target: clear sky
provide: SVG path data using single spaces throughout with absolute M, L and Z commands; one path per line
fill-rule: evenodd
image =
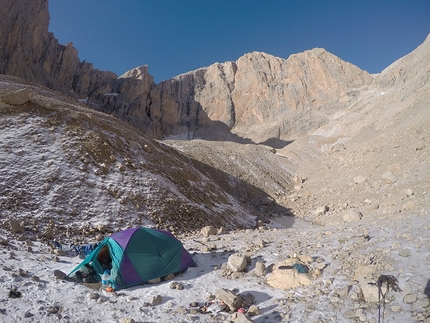
M 119 75 L 135 67 L 146 64 L 156 82 L 218 62 L 234 61 L 247 52 L 260 51 L 286 59 L 290 55 L 317 47 L 322 48 L 370 73 L 378 73 L 396 60 L 412 51 L 423 42 L 430 31 L 430 0 L 140 0 L 49 0 L 51 21 L 49 29 L 62 45 L 72 41 L 79 53 L 80 59 L 93 63 L 95 68 L 112 71 Z

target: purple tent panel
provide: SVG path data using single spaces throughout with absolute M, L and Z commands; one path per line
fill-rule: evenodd
M 187 269 L 188 267 L 192 267 L 196 265 L 196 264 L 191 256 L 185 248 L 183 246 L 182 250 L 181 263 L 181 271 Z
M 123 231 L 115 233 L 110 237 L 114 240 L 121 246 L 124 251 L 129 241 L 132 236 L 138 229 L 139 228 L 130 228 L 132 229 L 127 229 Z
M 134 285 L 139 284 L 143 281 L 142 280 L 140 276 L 135 269 L 134 265 L 132 263 L 127 254 L 124 254 L 124 256 L 123 260 L 121 264 L 121 270 L 124 282 L 127 285 Z

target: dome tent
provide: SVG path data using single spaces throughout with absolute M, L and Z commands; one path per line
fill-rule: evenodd
M 190 254 L 185 249 L 180 241 L 173 236 L 170 232 L 142 227 L 138 228 L 133 228 L 118 232 L 109 237 L 105 238 L 91 254 L 81 263 L 67 275 L 70 276 L 84 266 L 90 263 L 98 275 L 103 274 L 104 270 L 99 256 L 104 252 L 108 251 L 112 264 L 112 268 L 110 274 L 110 279 L 113 288 L 120 289 L 138 285 L 153 279 L 165 276 L 169 274 L 179 272 L 196 265 Z

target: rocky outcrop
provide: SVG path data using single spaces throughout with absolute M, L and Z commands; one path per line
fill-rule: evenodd
M 412 64 L 419 66 L 421 86 L 428 82 L 428 63 L 421 59 L 428 50 L 429 39 L 413 53 L 392 65 L 379 75 L 371 75 L 355 66 L 319 48 L 292 55 L 287 60 L 260 52 L 247 53 L 235 62 L 216 63 L 210 66 L 186 73 L 155 85 L 146 65 L 135 68 L 118 77 L 113 73 L 96 70 L 90 64 L 79 60 L 77 51 L 72 44 L 61 45 L 48 30 L 49 16 L 47 0 L 25 0 L 11 1 L 0 0 L 3 9 L 0 14 L 3 32 L 0 36 L 0 72 L 20 77 L 76 96 L 97 110 L 114 115 L 128 122 L 150 137 L 157 138 L 224 140 L 246 143 L 261 143 L 280 149 L 299 136 L 328 122 L 331 118 L 357 103 L 362 94 L 377 89 L 389 89 L 392 84 L 407 81 L 417 70 L 406 67 Z
M 94 90 L 89 96 L 87 101 L 90 106 L 105 113 L 112 114 L 140 129 L 147 133 L 148 136 L 159 139 L 160 135 L 153 132 L 151 113 L 148 108 L 150 101 L 150 89 L 154 84 L 153 77 L 148 74 L 148 66 L 144 65 L 133 69 L 125 73 L 114 81 L 106 83 Z
M 415 85 L 419 88 L 428 83 L 430 76 L 430 66 L 427 59 L 430 55 L 430 33 L 423 43 L 410 53 L 396 61 L 381 72 L 377 77 L 377 84 L 383 88 L 389 88 L 396 84 L 404 84 L 413 81 L 419 83 Z
M 16 76 L 32 82 L 46 86 L 52 89 L 67 92 L 72 92 L 79 97 L 85 97 L 101 85 L 116 79 L 115 73 L 98 70 L 93 68 L 92 64 L 79 60 L 77 51 L 71 43 L 64 45 L 59 44 L 52 33 L 48 32 L 49 21 L 48 0 L 22 0 L 14 1 L 0 0 L 1 9 L 0 18 L 2 22 L 2 32 L 0 36 L 0 73 Z
M 363 87 L 370 86 L 373 80 L 373 76 L 321 49 L 315 49 L 293 56 L 286 60 L 263 53 L 255 52 L 244 55 L 235 62 L 217 63 L 205 68 L 180 75 L 157 85 L 151 90 L 149 110 L 156 129 L 155 133 L 164 137 L 184 139 L 201 138 L 215 140 L 229 140 L 241 142 L 254 142 L 282 146 L 283 139 L 301 134 L 324 123 L 331 113 L 351 104 L 355 99 Z

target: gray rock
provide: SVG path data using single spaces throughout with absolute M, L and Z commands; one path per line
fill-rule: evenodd
M 182 290 L 184 288 L 182 284 L 177 282 L 173 282 L 170 284 L 170 288 L 173 289 Z
M 170 274 L 164 277 L 165 282 L 166 281 L 171 280 L 175 278 L 175 275 L 174 274 Z
M 233 322 L 236 323 L 246 323 L 253 322 L 252 320 L 248 318 L 245 314 L 241 313 L 234 313 L 232 316 Z
M 410 250 L 406 249 L 403 249 L 399 251 L 399 255 L 403 257 L 410 257 L 411 255 L 411 254 Z
M 372 285 L 368 283 L 372 282 L 365 279 L 363 279 L 360 281 L 360 285 L 363 296 L 366 302 L 378 302 L 379 300 L 378 288 L 376 285 Z
M 55 249 L 54 248 L 53 253 L 59 256 L 65 256 L 66 254 L 66 252 L 61 249 Z
M 88 299 L 97 300 L 99 297 L 100 299 L 100 294 L 91 292 L 92 293 L 88 293 L 87 295 Z
M 362 214 L 358 210 L 354 208 L 349 208 L 351 209 L 346 210 L 344 214 L 343 213 L 342 218 L 345 223 L 349 223 L 356 222 L 362 219 Z
M 247 260 L 245 256 L 238 254 L 232 254 L 228 259 L 228 265 L 231 270 L 235 272 L 241 272 L 245 269 L 247 264 Z
M 260 313 L 259 307 L 255 305 L 251 305 L 248 310 L 247 313 L 248 315 L 253 316 L 259 315 Z
M 381 175 L 381 177 L 387 184 L 391 184 L 395 182 L 396 182 L 396 177 L 389 171 L 385 172 L 385 173 Z
M 255 267 L 255 275 L 259 277 L 261 277 L 265 276 L 266 272 L 266 268 L 265 264 L 261 261 L 257 261 Z
M 152 306 L 156 306 L 162 303 L 163 299 L 162 298 L 160 295 L 154 295 L 151 300 L 150 303 Z
M 218 299 L 224 302 L 229 309 L 230 311 L 235 312 L 240 308 L 245 306 L 245 300 L 239 295 L 234 294 L 232 291 L 225 289 L 220 289 L 216 291 L 215 295 L 216 299 Z
M 366 177 L 362 176 L 356 176 L 358 177 L 354 177 L 353 181 L 355 182 L 353 183 L 360 184 L 366 181 L 367 179 Z
M 120 323 L 135 323 L 136 321 L 132 318 L 124 318 L 120 320 Z
M 216 235 L 218 231 L 212 226 L 205 226 L 205 227 L 201 229 L 201 234 L 205 237 L 209 237 L 211 235 Z
M 247 295 L 242 295 L 240 296 L 244 299 L 246 307 L 247 306 L 249 306 L 253 304 L 255 300 L 255 296 L 250 293 L 245 294 Z
M 10 92 L 0 97 L 1 101 L 7 104 L 17 106 L 22 105 L 27 102 L 34 96 L 34 92 L 27 88 L 23 88 L 25 89 L 21 89 L 11 92 Z
M 326 205 L 320 207 L 315 211 L 316 215 L 322 215 L 328 212 L 329 211 L 329 207 Z
M 12 219 L 11 221 L 10 219 L 10 230 L 14 233 L 18 233 L 23 232 L 24 229 L 20 221 Z
M 59 279 L 63 279 L 68 276 L 67 275 L 67 274 L 59 270 L 54 270 L 54 276 Z
M 395 312 L 396 313 L 400 312 L 402 310 L 401 306 L 397 305 L 393 305 L 391 306 L 390 307 L 391 311 Z
M 356 310 L 351 309 L 349 309 L 344 312 L 343 317 L 347 319 L 352 319 L 357 317 L 355 311 Z
M 152 279 L 147 281 L 148 284 L 157 284 L 161 282 L 161 278 L 159 276 L 158 278 Z
M 417 294 L 408 294 L 404 296 L 403 301 L 403 302 L 407 304 L 411 304 L 417 301 Z

